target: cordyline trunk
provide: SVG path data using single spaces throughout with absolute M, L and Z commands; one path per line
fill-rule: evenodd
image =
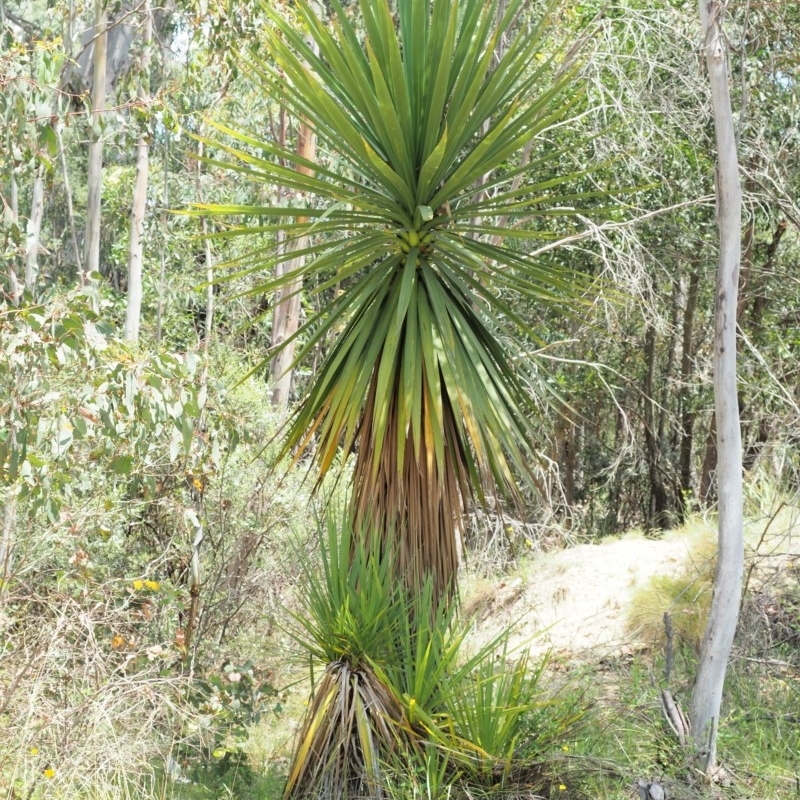
M 137 139 L 136 175 L 131 214 L 127 287 L 127 298 L 124 340 L 131 343 L 138 341 L 141 314 L 142 294 L 143 230 L 146 205 L 149 169 L 149 147 L 148 134 L 145 129 Z M 152 16 L 149 3 L 145 0 L 143 11 L 145 15 L 144 42 L 140 66 L 140 85 L 137 100 L 144 105 L 149 100 L 148 85 L 148 73 L 152 35 Z
M 295 334 L 299 325 L 300 303 L 300 295 L 302 288 L 302 278 L 297 278 L 281 290 L 274 309 L 271 343 L 272 348 L 278 347 Z M 290 343 L 277 352 L 271 363 L 270 374 L 272 383 L 271 400 L 273 407 L 285 408 L 288 403 L 292 384 L 292 365 L 294 358 L 294 346 Z M 297 154 L 311 163 L 315 160 L 316 146 L 314 134 L 305 122 L 301 122 L 298 132 Z M 298 272 L 304 265 L 304 255 L 292 257 L 280 267 L 283 274 Z M 287 245 L 287 252 L 303 251 L 308 245 L 309 239 L 306 235 L 292 240 Z M 298 166 L 298 171 L 306 175 L 313 175 L 313 170 L 303 166 Z M 297 218 L 298 223 L 306 222 L 306 218 Z
M 102 176 L 102 132 L 100 128 L 105 102 L 107 55 L 107 37 L 108 19 L 107 12 L 102 0 L 97 0 L 93 65 L 93 72 L 91 98 L 92 120 L 92 134 L 89 148 L 87 186 L 88 192 L 83 271 L 82 269 L 79 283 L 83 284 L 91 273 L 99 270 Z
M 454 452 L 453 442 L 457 441 L 455 414 L 445 393 L 442 398 L 445 450 L 443 464 L 437 463 L 430 421 L 429 398 L 423 393 L 421 437 L 418 452 L 410 430 L 397 434 L 397 405 L 403 388 L 395 385 L 380 461 L 376 466 L 373 462 L 373 426 L 375 422 L 374 404 L 377 381 L 376 370 L 363 414 L 359 440 L 360 444 L 354 470 L 351 514 L 356 534 L 376 533 L 382 537 L 382 548 L 395 548 L 397 572 L 412 592 L 421 590 L 426 577 L 432 580 L 436 602 L 449 599 L 455 594 L 464 503 L 469 485 L 463 454 Z M 398 464 L 398 445 L 400 436 L 406 437 L 402 464 Z
M 718 531 L 718 558 L 710 614 L 701 647 L 698 670 L 691 703 L 692 734 L 704 771 L 711 771 L 716 766 L 716 735 L 727 663 L 731 652 L 740 606 L 743 568 L 743 523 L 741 439 L 737 393 L 736 354 L 736 311 L 741 248 L 741 191 L 728 80 L 725 41 L 721 26 L 725 5 L 719 0 L 700 0 L 700 11 L 712 98 L 718 155 L 717 176 L 717 201 L 720 248 L 716 296 L 714 354 L 714 386 L 717 441 Z

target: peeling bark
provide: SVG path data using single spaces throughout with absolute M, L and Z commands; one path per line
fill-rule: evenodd
M 736 318 L 741 252 L 742 198 L 727 69 L 726 40 L 722 30 L 725 3 L 718 0 L 700 0 L 700 13 L 713 108 L 717 149 L 717 212 L 720 243 L 716 296 L 714 351 L 714 388 L 717 437 L 718 554 L 711 608 L 701 647 L 690 712 L 693 739 L 701 767 L 707 773 L 716 767 L 716 740 L 724 682 L 740 608 L 743 571 L 742 448 L 737 391 L 736 342 Z
M 270 375 L 272 383 L 271 400 L 273 407 L 286 407 L 289 401 L 292 385 L 294 353 L 294 345 L 284 343 L 295 334 L 299 326 L 300 304 L 300 294 L 302 290 L 302 279 L 298 277 L 281 290 L 273 312 L 273 324 L 271 344 L 272 348 L 280 348 L 271 361 Z M 298 133 L 298 143 L 297 152 L 304 159 L 314 162 L 316 154 L 316 144 L 314 134 L 305 123 L 301 123 Z M 304 267 L 305 257 L 300 255 L 289 259 L 283 267 L 284 273 L 297 273 Z M 298 252 L 309 246 L 309 237 L 303 236 L 292 240 L 287 245 L 287 252 Z M 298 171 L 311 175 L 311 170 L 304 167 L 298 167 Z M 298 222 L 304 221 L 298 217 Z

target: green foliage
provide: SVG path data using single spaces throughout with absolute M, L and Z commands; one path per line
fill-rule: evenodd
M 583 98 L 577 60 L 546 35 L 554 2 L 533 21 L 521 4 L 407 0 L 394 12 L 388 3 L 359 3 L 357 16 L 337 3 L 322 11 L 302 1 L 293 20 L 272 9 L 265 34 L 267 58 L 253 52 L 245 57 L 269 94 L 278 91 L 289 110 L 306 124 L 331 156 L 314 164 L 290 147 L 222 125 L 216 127 L 231 145 L 208 142 L 229 154 L 231 163 L 209 157 L 208 164 L 263 184 L 274 198 L 281 187 L 313 202 L 195 205 L 194 213 L 223 219 L 228 228 L 212 235 L 212 241 L 256 239 L 250 252 L 225 265 L 233 270 L 222 282 L 267 273 L 249 292 L 262 295 L 306 282 L 312 295 L 342 289 L 280 347 L 298 344 L 296 364 L 325 347 L 325 356 L 284 437 L 284 453 L 310 451 L 322 476 L 358 443 L 352 498 L 356 530 L 364 526 L 404 541 L 397 564 L 409 584 L 421 587 L 426 575 L 433 575 L 437 597 L 453 591 L 457 561 L 455 520 L 469 495 L 499 488 L 513 493 L 519 476 L 531 474 L 534 411 L 505 343 L 506 337 L 523 342 L 534 339 L 533 326 L 513 309 L 510 298 L 526 298 L 532 305 L 574 307 L 590 283 L 575 272 L 529 256 L 532 243 L 555 238 L 579 215 L 575 207 L 591 202 L 597 215 L 608 192 L 583 184 L 594 166 L 553 174 L 549 166 L 565 151 L 552 145 L 550 130 L 566 125 Z M 286 235 L 286 246 L 263 248 L 260 237 Z
M 524 653 L 517 659 L 511 659 L 504 651 L 481 659 L 468 674 L 450 686 L 445 697 L 449 715 L 462 750 L 454 760 L 476 783 L 490 786 L 517 782 L 523 774 L 529 780 L 555 750 L 576 734 L 578 724 L 587 709 L 579 697 L 549 697 L 543 686 L 547 658 L 533 664 L 528 654 Z
M 514 659 L 507 650 L 508 629 L 471 654 L 463 647 L 470 623 L 458 621 L 454 605 L 436 604 L 430 579 L 419 594 L 409 592 L 403 583 L 392 580 L 396 568 L 390 552 L 382 553 L 371 535 L 354 536 L 346 522 L 337 524 L 331 515 L 320 529 L 320 565 L 304 568 L 300 610 L 293 614 L 292 635 L 325 670 L 308 710 L 289 773 L 286 795 L 301 797 L 310 794 L 328 797 L 379 796 L 394 786 L 395 775 L 418 768 L 430 787 L 462 783 L 475 786 L 534 779 L 545 756 L 572 734 L 585 708 L 574 696 L 557 699 L 549 696 L 543 682 L 546 659 L 534 665 L 524 652 Z
M 0 426 L 0 478 L 4 504 L 0 566 L 0 680 L 7 688 L 0 713 L 9 746 L 0 747 L 0 781 L 27 795 L 39 786 L 55 797 L 76 797 L 88 787 L 111 798 L 141 791 L 165 755 L 179 751 L 187 768 L 207 760 L 220 771 L 239 762 L 247 726 L 275 705 L 270 682 L 251 664 L 219 670 L 209 665 L 230 657 L 229 645 L 241 622 L 247 620 L 247 648 L 257 654 L 261 639 L 253 635 L 254 624 L 269 630 L 269 607 L 261 580 L 279 585 L 292 568 L 276 558 L 281 532 L 304 495 L 290 479 L 282 487 L 258 453 L 234 446 L 252 436 L 272 437 L 276 423 L 263 412 L 263 396 L 247 385 L 236 390 L 228 412 L 224 386 L 210 379 L 197 356 L 160 353 L 137 358 L 115 338 L 105 319 L 106 302 L 91 289 L 0 310 L 2 410 Z M 192 611 L 191 572 L 199 570 L 199 615 Z M 196 566 L 192 563 L 199 529 L 206 531 Z M 187 663 L 198 679 L 189 680 Z
M 198 722 L 211 736 L 200 736 L 204 750 L 198 754 L 189 749 L 179 756 L 208 762 L 217 763 L 220 773 L 246 762 L 244 750 L 248 739 L 248 728 L 258 723 L 265 712 L 279 713 L 281 708 L 277 700 L 278 690 L 260 675 L 250 661 L 240 665 L 227 662 L 219 673 L 209 670 L 194 681 L 186 699 L 198 712 Z
M 316 235 L 315 244 L 303 244 L 306 264 L 292 277 L 319 277 L 318 292 L 340 282 L 348 288 L 324 313 L 307 321 L 299 362 L 342 320 L 348 322 L 294 423 L 286 449 L 305 441 L 306 431 L 313 428 L 320 439 L 316 457 L 324 471 L 343 437 L 345 448 L 351 445 L 371 382 L 375 380 L 375 426 L 370 440 L 371 472 L 376 472 L 385 442 L 397 437 L 397 465 L 402 465 L 406 443 L 399 431 L 411 430 L 416 452 L 427 429 L 441 472 L 446 448 L 463 453 L 475 484 L 480 471 L 504 483 L 511 478 L 499 441 L 520 468 L 525 463 L 517 441 L 526 439 L 525 402 L 490 324 L 504 317 L 524 326 L 502 300 L 501 290 L 531 293 L 543 302 L 574 297 L 574 277 L 542 268 L 515 249 L 489 243 L 493 236 L 540 237 L 548 234 L 514 227 L 511 220 L 549 216 L 548 205 L 565 205 L 582 198 L 563 189 L 575 176 L 535 183 L 537 161 L 515 169 L 505 161 L 557 120 L 562 122 L 579 93 L 572 64 L 556 70 L 540 31 L 508 31 L 517 9 L 510 6 L 495 26 L 496 7 L 474 2 L 463 8 L 444 0 L 426 11 L 419 3 L 400 3 L 398 34 L 387 5 L 361 6 L 368 42 L 360 45 L 354 22 L 336 5 L 333 26 L 303 3 L 298 14 L 321 50 L 316 57 L 300 30 L 275 12 L 268 46 L 277 66 L 261 60 L 253 65 L 268 85 L 285 85 L 277 70 L 291 77 L 285 101 L 338 153 L 346 170 L 305 164 L 295 152 L 223 127 L 242 146 L 225 148 L 242 163 L 230 166 L 253 180 L 284 185 L 326 200 L 327 208 L 202 206 L 202 213 L 266 219 L 253 233 L 282 229 L 295 241 L 307 233 Z M 289 248 L 269 254 L 259 248 L 253 270 L 268 271 L 295 255 Z M 454 420 L 456 440 L 445 445 L 447 404 L 460 408 Z M 490 68 L 496 41 L 507 33 L 511 37 L 499 64 Z M 396 395 L 400 402 L 395 430 L 388 436 L 389 406 Z M 268 293 L 290 279 L 266 280 L 251 291 Z M 216 237 L 245 235 L 249 229 L 238 226 Z M 283 163 L 314 170 L 313 177 L 285 168 Z M 476 194 L 476 180 L 499 172 Z M 528 92 L 543 83 L 548 87 L 531 100 Z M 503 227 L 488 221 L 496 213 L 506 217 Z M 483 404 L 478 386 L 492 399 Z M 251 148 L 269 157 L 252 157 Z
M 183 357 L 161 353 L 139 362 L 109 337 L 112 331 L 101 319 L 96 297 L 80 292 L 40 305 L 4 308 L 0 317 L 4 345 L 0 373 L 5 403 L 0 439 L 0 481 L 33 514 L 42 511 L 53 524 L 93 493 L 89 470 L 76 471 L 75 465 L 88 463 L 105 476 L 105 488 L 152 499 L 165 471 L 179 470 L 196 475 L 219 467 L 224 451 L 235 444 L 236 430 L 215 414 L 207 412 L 208 386 L 199 380 L 199 359 L 191 353 Z M 206 421 L 202 437 L 197 427 L 202 414 Z

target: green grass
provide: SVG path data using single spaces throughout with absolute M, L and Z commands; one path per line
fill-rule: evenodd
M 153 800 L 240 800 L 277 800 L 281 797 L 286 776 L 276 769 L 267 768 L 262 771 L 256 771 L 244 764 L 235 765 L 225 770 L 214 764 L 204 764 L 186 772 L 186 777 L 192 783 L 181 783 L 162 778 L 155 788 Z

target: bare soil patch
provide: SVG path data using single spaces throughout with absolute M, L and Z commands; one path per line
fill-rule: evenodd
M 463 594 L 465 612 L 476 614 L 475 639 L 478 644 L 488 640 L 498 632 L 499 626 L 510 625 L 514 628 L 511 645 L 529 647 L 534 654 L 552 650 L 553 654 L 597 659 L 636 648 L 640 644 L 626 626 L 635 592 L 656 575 L 671 575 L 681 571 L 690 558 L 698 533 L 682 530 L 669 533 L 660 538 L 647 538 L 640 534 L 634 534 L 538 555 L 525 563 L 516 576 L 510 576 L 499 583 L 477 582 L 467 586 Z

